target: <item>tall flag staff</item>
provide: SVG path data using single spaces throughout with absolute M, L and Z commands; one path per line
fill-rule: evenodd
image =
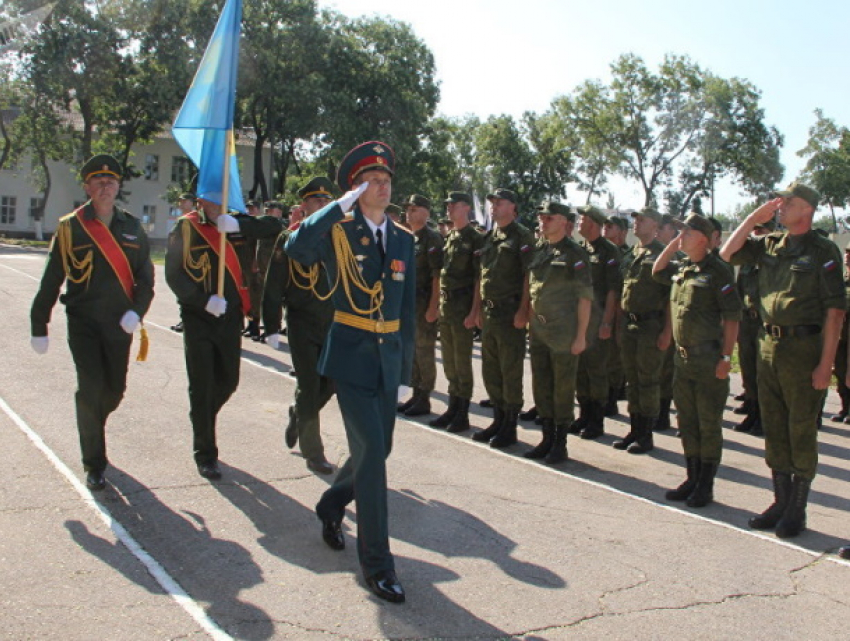
M 172 127 L 173 137 L 198 169 L 197 197 L 221 203 L 221 213 L 226 214 L 230 210 L 245 212 L 233 134 L 233 125 L 242 13 L 242 0 L 227 0 L 186 97 Z M 219 251 L 218 296 L 224 297 L 226 234 L 221 233 Z

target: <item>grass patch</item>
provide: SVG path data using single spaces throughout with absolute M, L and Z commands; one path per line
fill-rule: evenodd
M 49 247 L 49 241 L 41 241 L 32 239 L 12 238 L 8 238 L 1 234 L 0 235 L 0 243 L 22 247 L 26 247 L 45 248 Z

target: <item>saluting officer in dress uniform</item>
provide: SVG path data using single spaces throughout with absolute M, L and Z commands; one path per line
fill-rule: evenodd
M 840 252 L 833 242 L 812 229 L 812 220 L 821 196 L 815 189 L 799 183 L 794 183 L 750 214 L 735 231 L 721 250 L 721 256 L 734 264 L 759 264 L 759 311 L 764 324 L 759 342 L 758 385 L 762 423 L 766 440 L 766 462 L 772 471 L 775 501 L 765 512 L 750 519 L 749 526 L 755 529 L 775 529 L 777 537 L 784 538 L 796 536 L 806 528 L 806 507 L 810 485 L 817 468 L 817 420 L 829 383 L 846 306 L 846 294 L 842 276 Z M 779 221 L 788 231 L 755 238 L 749 236 L 756 225 L 771 220 L 777 212 Z
M 582 439 L 596 439 L 604 433 L 604 407 L 609 397 L 609 385 L 607 367 L 608 353 L 613 347 L 612 335 L 621 287 L 620 262 L 620 251 L 614 244 L 602 237 L 602 227 L 608 220 L 599 209 L 593 206 L 579 207 L 579 232 L 583 239 L 580 244 L 589 255 L 589 267 L 594 294 L 586 348 L 579 358 L 576 391 L 581 416 L 570 427 L 571 433 L 579 433 Z
M 433 390 L 436 382 L 436 365 L 435 356 L 439 314 L 440 292 L 439 280 L 443 262 L 443 250 L 444 240 L 438 232 L 427 225 L 431 208 L 431 201 L 423 196 L 415 194 L 410 196 L 406 206 L 406 221 L 415 238 L 416 266 L 415 270 L 417 311 L 416 316 L 416 346 L 414 358 L 412 379 L 413 395 L 409 400 L 399 406 L 398 410 L 406 416 L 412 417 L 431 413 L 430 394 Z
M 591 272 L 588 252 L 566 235 L 567 225 L 571 213 L 569 207 L 555 202 L 549 202 L 537 207 L 543 238 L 530 265 L 530 353 L 534 402 L 541 420 L 542 442 L 523 456 L 532 459 L 543 459 L 551 465 L 567 460 L 567 434 L 573 421 L 576 380 L 580 354 L 585 350 L 594 293 L 591 284 Z
M 406 598 L 396 574 L 389 546 L 386 465 L 385 461 L 391 450 L 399 385 L 410 383 L 415 338 L 415 271 L 413 235 L 384 214 L 391 197 L 395 157 L 387 144 L 371 141 L 353 148 L 339 165 L 338 185 L 348 193 L 304 221 L 288 240 L 285 249 L 289 256 L 306 266 L 322 261 L 333 284 L 334 318 L 319 362 L 319 373 L 333 379 L 352 454 L 316 506 L 324 540 L 332 549 L 341 550 L 346 546 L 341 527 L 346 507 L 353 499 L 356 503 L 359 561 L 368 586 L 379 598 L 398 603 Z M 344 216 L 356 201 L 353 216 Z
M 69 345 L 77 371 L 78 387 L 75 395 L 77 424 L 87 487 L 95 492 L 105 487 L 104 472 L 108 464 L 105 437 L 105 424 L 108 417 L 118 406 L 124 395 L 132 336 L 149 308 L 153 297 L 154 270 L 150 259 L 148 239 L 139 220 L 114 205 L 121 185 L 121 166 L 112 156 L 98 154 L 84 164 L 80 171 L 80 177 L 89 200 L 77 210 L 61 218 L 53 239 L 43 275 L 31 309 L 31 345 L 38 354 L 46 353 L 49 343 L 47 327 L 57 298 L 66 306 Z M 65 292 L 60 299 L 60 289 L 67 280 Z
M 306 268 L 287 255 L 284 245 L 294 230 L 285 230 L 276 239 L 267 271 L 263 301 L 263 320 L 267 336 L 266 343 L 277 350 L 280 342 L 282 307 L 286 308 L 286 321 L 290 352 L 297 382 L 293 404 L 288 409 L 289 419 L 284 438 L 286 446 L 291 449 L 299 442 L 308 469 L 321 474 L 333 473 L 333 466 L 327 461 L 320 433 L 319 413 L 333 395 L 333 382 L 318 372 L 318 365 L 333 315 L 333 304 L 330 298 L 330 285 L 323 265 L 318 263 Z M 298 191 L 304 215 L 308 217 L 328 204 L 333 198 L 333 184 L 326 177 L 315 177 Z
M 729 390 L 729 375 L 742 305 L 735 286 L 733 272 L 711 249 L 711 239 L 714 229 L 710 220 L 693 212 L 685 221 L 685 228 L 665 249 L 656 261 L 653 270 L 654 277 L 666 285 L 671 285 L 671 313 L 675 343 L 673 396 L 677 407 L 679 429 L 686 460 L 687 479 L 680 485 L 666 494 L 667 500 L 686 501 L 689 507 L 704 507 L 713 500 L 713 484 L 722 454 L 722 416 Z M 668 268 L 674 256 L 680 250 L 687 256 L 673 275 Z
M 500 448 L 516 443 L 517 418 L 523 404 L 522 376 L 526 345 L 526 331 L 529 309 L 528 270 L 534 252 L 535 242 L 534 234 L 517 221 L 516 194 L 511 190 L 500 188 L 487 196 L 495 226 L 486 239 L 480 255 L 480 326 L 482 330 L 482 374 L 486 390 L 494 411 L 494 420 L 488 428 L 473 435 L 472 439 Z
M 623 288 L 621 300 L 624 326 L 621 354 L 628 385 L 628 399 L 631 428 L 625 438 L 614 442 L 613 446 L 636 454 L 650 451 L 653 447 L 652 429 L 659 412 L 660 376 L 664 355 L 669 347 L 672 334 L 667 308 L 669 301 L 669 287 L 655 281 L 652 275 L 652 267 L 665 246 L 655 238 L 662 215 L 650 207 L 632 214 L 635 220 L 634 230 L 639 242 L 623 260 Z
M 434 427 L 446 427 L 448 432 L 457 433 L 469 429 L 468 413 L 474 382 L 472 362 L 473 335 L 479 312 L 480 298 L 476 293 L 479 287 L 477 252 L 482 248 L 485 238 L 470 223 L 469 215 L 473 201 L 469 194 L 462 192 L 451 192 L 445 202 L 452 227 L 446 238 L 444 253 L 444 263 L 440 276 L 440 336 L 444 372 L 449 384 L 449 401 L 447 411 L 429 424 Z
M 216 440 L 216 417 L 221 408 L 237 388 L 239 380 L 243 320 L 250 308 L 250 297 L 236 252 L 228 239 L 225 245 L 225 272 L 224 297 L 217 296 L 220 241 L 220 233 L 238 233 L 241 239 L 253 239 L 272 236 L 280 232 L 280 221 L 268 216 L 229 215 L 220 213 L 220 194 L 199 194 L 199 209 L 179 218 L 168 239 L 165 270 L 167 283 L 177 297 L 184 329 L 184 347 L 189 389 L 190 415 L 193 431 L 193 452 L 199 475 L 209 479 L 221 478 Z

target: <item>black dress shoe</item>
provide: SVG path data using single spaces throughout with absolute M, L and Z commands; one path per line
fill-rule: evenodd
M 294 405 L 290 405 L 288 410 L 289 416 L 289 422 L 285 432 L 285 443 L 288 448 L 291 449 L 296 445 L 298 439 L 297 420 Z
M 322 458 L 307 459 L 307 468 L 314 472 L 325 475 L 333 474 L 334 469 L 333 465 L 328 462 L 323 456 Z
M 216 462 L 207 462 L 205 463 L 198 463 L 197 466 L 198 472 L 202 477 L 213 480 L 220 479 L 222 475 Z
M 184 326 L 182 321 L 181 321 L 170 327 L 171 330 L 178 333 L 182 333 L 184 330 Z
M 105 480 L 103 471 L 91 471 L 87 473 L 86 481 L 86 485 L 89 490 L 94 491 L 102 491 L 105 487 Z
M 339 551 L 345 549 L 345 540 L 341 528 L 341 520 L 327 519 L 319 517 L 322 523 L 322 537 L 324 541 L 331 549 Z
M 366 578 L 366 583 L 373 593 L 380 598 L 393 603 L 401 603 L 405 602 L 405 594 L 403 588 L 393 570 L 384 570 Z

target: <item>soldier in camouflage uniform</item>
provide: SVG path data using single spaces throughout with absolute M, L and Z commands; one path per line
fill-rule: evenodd
M 606 417 L 616 416 L 619 412 L 617 401 L 626 399 L 626 391 L 625 376 L 622 364 L 621 353 L 622 327 L 620 321 L 622 315 L 616 314 L 615 318 L 611 348 L 608 353 L 607 367 L 609 384 L 609 393 L 604 413 Z M 627 219 L 619 216 L 611 216 L 603 226 L 603 237 L 612 242 L 619 250 L 621 262 L 631 249 L 626 243 L 626 238 L 629 228 Z M 617 302 L 619 308 L 619 297 Z
M 672 340 L 670 346 L 665 352 L 660 375 L 659 402 L 659 412 L 653 427 L 654 431 L 664 431 L 671 428 L 670 415 L 673 393 L 674 359 L 674 350 L 675 344 Z M 666 247 L 677 235 L 681 226 L 681 220 L 665 213 L 658 231 L 657 238 Z M 678 258 L 683 259 L 684 255 L 679 253 Z
M 443 250 L 444 240 L 438 232 L 430 228 L 427 223 L 430 215 L 431 201 L 422 195 L 410 195 L 406 208 L 406 217 L 407 223 L 415 238 L 416 275 L 416 342 L 412 380 L 413 393 L 410 399 L 398 407 L 398 411 L 408 417 L 412 417 L 429 414 L 431 410 L 430 397 L 436 382 L 436 366 L 435 355 L 438 326 L 440 295 L 440 271 L 443 265 Z
M 689 507 L 704 507 L 712 501 L 714 480 L 722 454 L 722 416 L 728 394 L 732 352 L 736 341 L 741 305 L 731 270 L 709 247 L 714 229 L 710 220 L 693 212 L 685 221 L 685 228 L 665 249 L 656 261 L 653 270 L 654 277 L 665 285 L 672 285 L 670 305 L 675 345 L 675 365 L 673 393 L 677 408 L 679 429 L 686 460 L 687 479 L 680 485 L 666 494 L 667 500 L 686 501 Z M 673 275 L 668 268 L 677 251 L 682 251 L 686 256 L 677 272 Z
M 486 429 L 473 435 L 473 439 L 480 442 L 489 442 L 491 447 L 502 448 L 517 442 L 517 419 L 523 404 L 522 382 L 529 308 L 528 269 L 534 253 L 535 239 L 533 233 L 517 221 L 516 194 L 511 190 L 500 188 L 487 196 L 495 226 L 488 236 L 480 254 L 480 294 L 481 308 L 479 325 L 482 329 L 482 373 L 486 390 L 493 406 L 494 420 Z
M 766 442 L 766 461 L 772 472 L 775 500 L 765 512 L 750 519 L 749 526 L 755 529 L 774 529 L 779 538 L 795 537 L 806 528 L 806 508 L 810 486 L 817 469 L 817 419 L 830 380 L 846 306 L 846 296 L 841 267 L 841 254 L 835 244 L 812 229 L 812 220 L 820 198 L 818 191 L 799 183 L 792 183 L 785 191 L 777 192 L 777 197 L 761 206 L 745 219 L 723 246 L 720 254 L 736 265 L 759 264 L 759 311 L 764 324 L 760 336 L 758 364 L 759 403 Z M 778 213 L 778 220 L 788 231 L 756 238 L 750 236 L 757 224 L 766 222 Z
M 553 201 L 538 207 L 544 240 L 539 246 L 530 267 L 530 352 L 534 401 L 541 419 L 542 442 L 523 456 L 532 459 L 543 459 L 551 465 L 567 460 L 567 435 L 572 423 L 577 371 L 580 357 L 586 346 L 594 292 L 591 286 L 590 258 L 586 250 L 565 235 L 570 212 L 567 206 Z
M 475 293 L 479 286 L 476 254 L 483 246 L 485 238 L 469 222 L 472 199 L 468 194 L 461 192 L 451 192 L 445 202 L 452 227 L 446 238 L 444 250 L 444 263 L 440 276 L 440 335 L 444 373 L 449 383 L 449 401 L 447 411 L 429 424 L 433 427 L 445 428 L 452 433 L 463 432 L 469 428 L 468 412 L 473 388 L 472 350 L 473 344 L 473 331 L 479 311 L 480 299 Z

